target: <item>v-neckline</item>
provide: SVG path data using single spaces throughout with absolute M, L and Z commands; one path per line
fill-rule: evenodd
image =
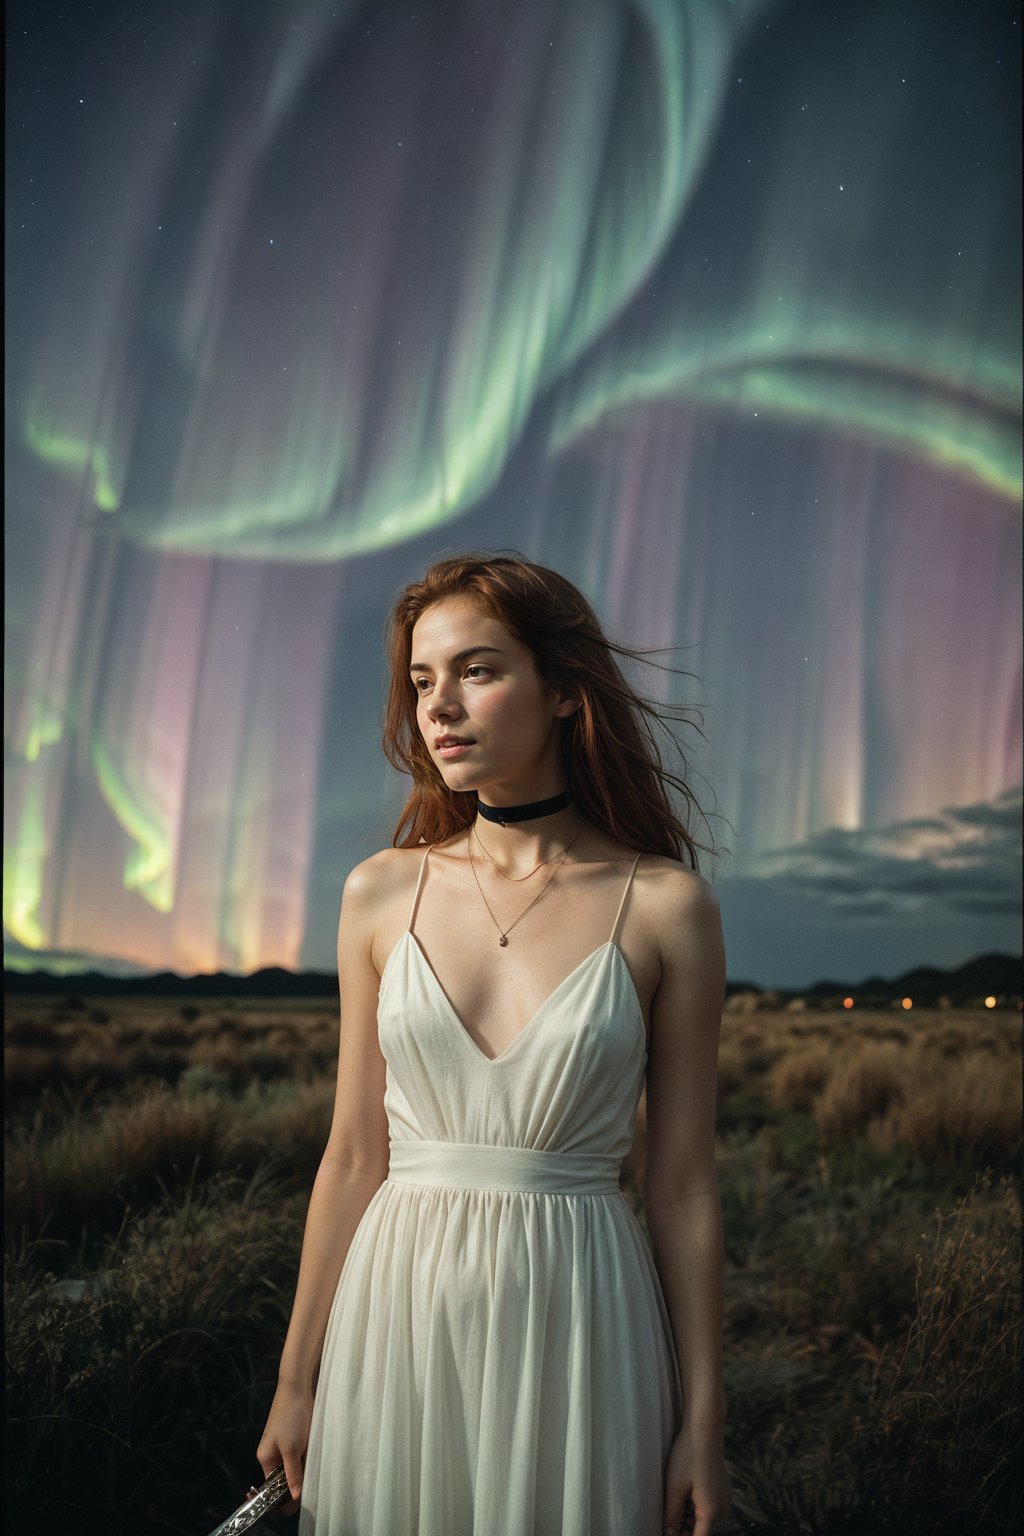
M 536 1023 L 556 997 L 575 979 L 584 968 L 611 949 L 618 956 L 625 970 L 637 1011 L 645 1049 L 649 1048 L 642 1007 L 633 977 L 618 945 L 613 939 L 609 939 L 589 953 L 545 998 L 520 1030 L 516 1033 L 503 1050 L 493 1057 L 487 1055 L 472 1037 L 462 1021 L 414 932 L 410 929 L 406 929 L 385 965 L 385 974 L 394 954 L 403 940 L 411 940 L 414 951 L 459 1033 L 481 1061 L 489 1065 L 496 1065 L 504 1060 Z

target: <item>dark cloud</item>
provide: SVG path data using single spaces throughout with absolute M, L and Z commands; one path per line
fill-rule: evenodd
M 828 828 L 798 845 L 769 851 L 756 858 L 737 880 L 770 887 L 780 897 L 815 898 L 848 918 L 921 917 L 929 910 L 943 914 L 1011 916 L 1020 906 L 1022 790 L 1018 785 L 990 801 L 945 808 L 936 815 L 909 819 L 885 827 L 856 829 Z

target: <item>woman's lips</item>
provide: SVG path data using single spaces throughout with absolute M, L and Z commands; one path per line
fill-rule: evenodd
M 447 744 L 439 745 L 437 749 L 438 755 L 444 760 L 455 760 L 466 754 L 476 743 L 469 741 L 461 741 Z

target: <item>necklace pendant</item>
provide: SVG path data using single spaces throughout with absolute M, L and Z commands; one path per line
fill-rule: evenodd
M 507 934 L 502 934 L 499 939 L 499 945 L 503 947 L 507 946 L 508 942 Z

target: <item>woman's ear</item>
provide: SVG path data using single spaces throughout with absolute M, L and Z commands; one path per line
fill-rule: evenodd
M 557 698 L 555 715 L 562 718 L 568 718 L 579 710 L 581 701 L 577 698 L 558 693 Z

